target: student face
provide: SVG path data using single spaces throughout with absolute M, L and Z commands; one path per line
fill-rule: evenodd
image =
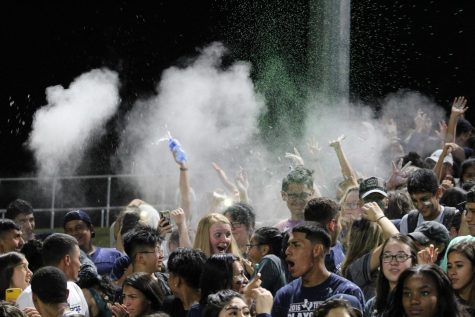
M 69 221 L 65 224 L 64 229 L 65 234 L 71 235 L 72 236 L 76 238 L 80 247 L 83 248 L 90 245 L 91 241 L 91 231 L 88 225 L 84 221 L 80 220 L 73 220 Z
M 251 315 L 250 309 L 247 305 L 241 298 L 235 297 L 227 304 L 226 304 L 220 312 L 218 316 L 219 317 L 250 317 Z
M 28 241 L 34 239 L 35 219 L 32 212 L 29 214 L 21 213 L 16 216 L 14 220 L 17 224 L 21 226 L 21 229 L 24 241 Z
M 153 248 L 149 247 L 142 251 L 138 252 L 138 255 L 141 256 L 141 262 L 146 273 L 154 273 L 160 271 L 163 261 L 163 251 L 160 244 L 159 243 Z
M 127 315 L 130 317 L 136 317 L 141 316 L 147 312 L 149 308 L 150 303 L 142 292 L 130 286 L 126 285 L 123 288 L 123 294 L 122 292 L 123 299 L 123 303 L 126 307 L 129 314 Z
M 406 279 L 403 286 L 402 301 L 403 307 L 407 316 L 411 317 L 415 316 L 420 317 L 431 317 L 437 315 L 437 310 L 438 290 L 435 282 L 429 277 L 423 274 L 414 274 Z
M 20 252 L 21 249 L 24 243 L 24 241 L 22 237 L 22 233 L 20 230 L 12 229 L 2 233 L 0 237 L 0 254 L 9 252 L 13 251 Z
M 469 167 L 464 171 L 464 173 L 461 177 L 462 183 L 465 183 L 472 179 L 475 179 L 475 165 L 473 165 Z
M 294 233 L 290 233 L 286 251 L 285 253 L 289 271 L 292 277 L 303 277 L 312 271 L 315 265 L 315 261 L 313 255 L 313 251 L 314 247 L 310 240 L 306 239 L 306 233 L 296 232 Z
M 246 285 L 248 284 L 248 280 L 244 273 L 244 270 L 240 262 L 241 261 L 234 261 L 232 266 L 233 270 L 233 282 L 232 286 L 234 291 L 239 292 L 241 293 Z
M 232 239 L 232 233 L 230 224 L 220 223 L 214 223 L 210 228 L 209 233 L 209 237 L 210 247 L 212 254 L 223 253 L 227 253 L 230 247 Z
M 412 266 L 412 260 L 410 257 L 404 261 L 400 261 L 398 260 L 402 260 L 402 256 L 411 255 L 410 248 L 408 245 L 403 243 L 396 240 L 390 239 L 382 252 L 383 259 L 382 268 L 384 276 L 388 279 L 390 285 L 395 286 L 400 275 L 403 271 Z M 390 255 L 393 256 L 388 262 L 383 260 L 385 255 L 388 259 Z M 401 259 L 397 260 L 394 256 L 396 256 L 399 255 Z
M 469 259 L 459 252 L 454 251 L 448 254 L 447 273 L 449 278 L 455 291 L 458 293 L 471 287 L 474 281 L 475 275 L 475 268 Z
M 422 215 L 425 220 L 434 220 L 438 216 L 439 212 L 439 201 L 440 191 L 438 190 L 435 195 L 429 192 L 419 193 L 415 193 L 410 195 L 413 204 Z
M 78 278 L 81 263 L 80 262 L 80 250 L 79 248 L 76 244 L 73 250 L 69 255 L 67 261 L 67 265 L 65 271 L 66 277 L 71 281 L 76 281 Z
M 359 198 L 358 191 L 356 190 L 351 190 L 347 195 L 342 205 L 342 217 L 346 220 L 351 220 L 349 219 L 357 220 L 361 219 L 362 212 L 360 207 L 359 204 Z
M 227 217 L 231 224 L 232 234 L 236 242 L 240 248 L 244 248 L 247 243 L 248 243 L 249 239 L 249 232 L 247 228 L 244 224 L 234 221 L 233 220 L 230 216 L 228 212 L 224 215 Z
M 309 200 L 311 199 L 314 193 L 313 189 L 304 184 L 296 183 L 290 183 L 288 187 L 286 192 L 282 192 L 283 199 L 287 204 L 287 206 L 291 214 L 295 216 L 303 217 L 304 212 L 304 208 Z
M 263 245 L 260 245 L 255 238 L 256 237 L 252 237 L 247 248 L 247 254 L 250 261 L 254 263 L 258 263 L 266 254 L 263 249 Z
M 475 202 L 468 202 L 470 203 L 466 203 L 466 210 L 465 221 L 466 221 L 471 235 L 474 236 L 475 236 Z
M 12 277 L 10 287 L 15 288 L 21 288 L 22 290 L 26 288 L 30 283 L 31 277 L 32 277 L 32 273 L 30 269 L 28 267 L 28 261 L 24 258 L 21 263 L 16 266 L 15 266 Z

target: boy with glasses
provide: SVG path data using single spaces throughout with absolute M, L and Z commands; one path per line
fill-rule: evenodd
M 302 166 L 297 166 L 283 179 L 281 195 L 283 200 L 286 202 L 290 214 L 290 218 L 283 220 L 275 225 L 274 226 L 282 232 L 288 231 L 304 221 L 304 209 L 308 201 L 313 197 L 315 192 L 314 187 L 313 171 L 310 170 Z

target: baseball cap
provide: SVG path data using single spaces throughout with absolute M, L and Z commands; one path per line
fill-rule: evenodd
M 87 225 L 91 225 L 92 223 L 91 219 L 87 213 L 85 211 L 81 210 L 73 210 L 75 211 L 71 211 L 66 214 L 63 219 L 63 227 L 65 227 L 66 223 L 73 220 L 80 220 L 84 221 Z
M 434 151 L 430 156 L 426 158 L 426 160 L 430 160 L 436 163 L 437 163 L 442 152 L 442 149 L 437 149 L 439 150 Z M 447 163 L 453 166 L 453 158 L 451 153 L 448 153 L 444 158 L 443 163 Z
M 425 245 L 432 241 L 438 243 L 443 243 L 446 245 L 449 243 L 450 239 L 449 231 L 447 229 L 444 225 L 438 222 L 434 221 L 425 221 L 420 225 L 416 228 L 414 232 L 408 234 L 408 236 L 412 238 L 417 242 L 421 244 Z
M 360 183 L 359 192 L 359 197 L 362 199 L 373 193 L 379 193 L 385 197 L 387 197 L 388 196 L 385 188 L 385 181 L 382 179 L 375 177 L 371 177 L 366 179 L 365 179 Z

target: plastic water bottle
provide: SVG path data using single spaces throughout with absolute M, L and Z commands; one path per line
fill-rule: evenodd
M 183 150 L 178 140 L 171 138 L 169 138 L 168 143 L 169 149 L 174 153 L 175 157 L 178 162 L 183 162 L 187 160 L 186 152 Z

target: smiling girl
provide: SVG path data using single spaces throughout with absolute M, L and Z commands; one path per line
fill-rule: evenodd
M 475 313 L 475 241 L 463 241 L 454 245 L 449 249 L 448 254 L 447 274 L 451 282 L 453 288 L 460 301 L 464 304 L 469 305 L 471 310 Z
M 32 275 L 32 271 L 28 268 L 28 262 L 22 253 L 14 252 L 10 252 L 0 256 L 0 300 L 5 300 L 5 293 L 6 289 L 11 288 L 19 288 L 23 290 L 29 286 Z
M 208 256 L 215 254 L 231 253 L 238 257 L 242 257 L 232 234 L 231 224 L 227 218 L 221 214 L 216 213 L 212 213 L 205 216 L 199 221 L 193 248 L 196 249 L 200 249 Z

